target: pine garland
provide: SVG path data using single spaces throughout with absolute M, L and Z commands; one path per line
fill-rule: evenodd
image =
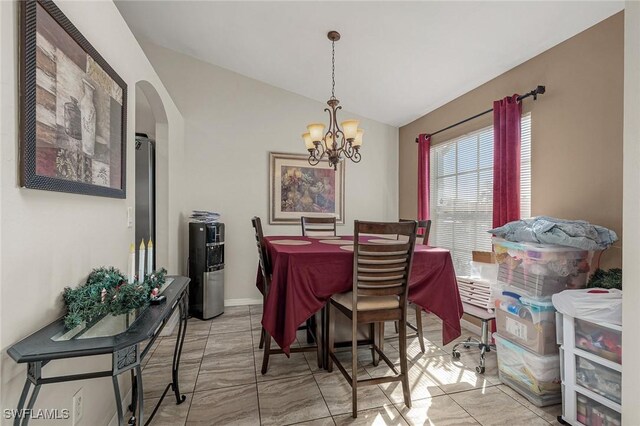
M 616 289 L 622 290 L 622 269 L 618 268 L 614 268 L 607 271 L 598 268 L 593 275 L 587 284 L 587 288 L 593 288 Z
M 63 299 L 67 308 L 67 313 L 64 319 L 65 327 L 71 329 L 85 322 L 90 323 L 108 314 L 115 315 L 123 314 L 148 305 L 154 288 L 160 288 L 165 282 L 167 271 L 163 268 L 145 276 L 144 283 L 135 282 L 129 285 L 125 276 L 117 269 L 112 267 L 95 268 L 88 277 L 86 283 L 74 289 L 66 287 L 63 293 Z

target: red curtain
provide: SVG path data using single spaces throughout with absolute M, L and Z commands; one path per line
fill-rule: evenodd
M 427 134 L 420 134 L 418 137 L 418 220 L 429 220 L 430 172 L 430 149 L 431 137 Z
M 518 94 L 494 102 L 493 108 L 494 130 L 494 155 L 493 178 L 493 228 L 498 227 L 512 221 L 520 219 L 520 175 L 521 159 L 520 155 L 521 149 L 521 122 L 522 104 L 517 100 Z

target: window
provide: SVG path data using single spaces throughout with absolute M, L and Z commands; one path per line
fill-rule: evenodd
M 452 255 L 457 275 L 469 274 L 469 265 L 472 250 L 491 251 L 491 236 L 487 231 L 492 228 L 493 186 L 493 127 L 491 126 L 443 143 L 432 146 L 430 152 L 431 169 L 430 182 L 430 215 L 432 222 L 430 244 L 449 249 Z M 521 218 L 530 218 L 531 204 L 531 117 L 529 113 L 521 118 Z

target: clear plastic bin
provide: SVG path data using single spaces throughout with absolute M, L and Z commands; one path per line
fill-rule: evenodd
M 551 302 L 535 300 L 504 290 L 495 301 L 497 330 L 500 335 L 531 350 L 540 355 L 558 354 L 558 346 L 556 342 L 556 322 L 555 309 Z
M 621 404 L 621 373 L 619 372 L 576 355 L 576 383 L 581 386 L 603 396 L 612 401 Z
M 577 394 L 576 409 L 576 418 L 578 422 L 586 426 L 602 425 L 603 426 L 619 426 L 622 424 L 621 419 L 621 414 L 581 394 Z
M 539 399 L 555 399 L 559 402 L 561 393 L 560 366 L 559 355 L 538 355 L 517 344 L 509 341 L 495 332 L 494 337 L 496 344 L 499 374 L 510 383 L 516 383 L 514 390 L 521 392 L 520 388 L 526 389 L 528 393 L 535 395 Z
M 498 374 L 500 381 L 516 391 L 524 397 L 535 406 L 542 407 L 559 404 L 562 402 L 562 397 L 561 393 L 555 393 L 540 395 L 533 392 L 521 383 L 513 380 L 508 376 L 499 371 Z
M 498 273 L 498 281 L 515 287 L 533 297 L 546 297 L 569 288 L 583 288 L 586 284 L 590 272 L 592 268 L 591 261 L 593 257 L 593 252 L 569 247 L 528 243 L 512 242 L 493 237 L 493 243 L 496 259 L 499 264 Z
M 614 329 L 576 318 L 575 321 L 575 347 L 586 351 L 619 364 L 622 364 L 622 332 Z

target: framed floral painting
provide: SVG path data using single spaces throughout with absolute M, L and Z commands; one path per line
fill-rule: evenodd
M 344 175 L 345 167 L 344 162 L 340 163 L 335 171 L 326 161 L 314 166 L 309 165 L 306 155 L 291 154 L 272 152 L 270 156 L 270 176 L 269 201 L 270 205 L 269 224 L 287 224 L 300 223 L 301 216 L 325 216 L 332 215 L 336 217 L 337 223 L 344 224 Z
M 53 2 L 49 0 L 25 0 L 20 3 L 20 119 L 21 185 L 28 188 L 119 198 L 126 198 L 125 166 L 127 85 Z

